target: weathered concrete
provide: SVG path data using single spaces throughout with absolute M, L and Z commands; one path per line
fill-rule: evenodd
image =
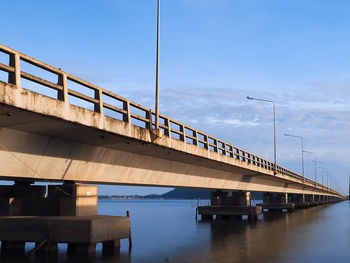
M 4 185 L 0 186 L 0 215 L 42 215 L 46 213 L 47 203 L 45 199 L 46 187 L 44 186 L 31 185 L 28 183 L 16 183 L 13 185 Z
M 238 191 L 220 191 L 220 190 L 215 192 L 211 192 L 211 206 L 250 206 L 250 192 Z
M 258 215 L 262 214 L 262 210 L 261 207 L 257 206 L 202 206 L 198 207 L 198 214 L 202 216 L 202 220 L 207 220 L 212 219 L 214 214 L 217 218 L 221 216 L 224 218 L 239 217 L 243 215 L 247 215 L 249 219 L 256 220 Z
M 314 199 L 314 195 L 305 195 L 305 201 L 310 203 L 311 206 L 313 206 L 315 201 Z
M 58 244 L 55 242 L 54 242 L 48 240 L 44 243 L 43 242 L 35 242 L 35 253 L 38 254 L 57 254 L 58 252 Z M 38 247 L 39 246 L 41 247 Z
M 109 250 L 114 251 L 120 242 L 120 238 L 130 238 L 130 222 L 129 217 L 103 216 L 97 216 L 97 186 L 76 184 L 71 182 L 67 182 L 61 185 L 48 185 L 48 196 L 45 195 L 46 191 L 46 186 L 38 186 L 23 182 L 0 187 L 1 205 L 0 210 L 4 216 L 0 216 L 0 238 L 3 252 L 18 251 L 23 252 L 25 242 L 36 242 L 35 253 L 50 253 L 57 252 L 57 243 L 68 243 L 68 253 L 89 253 L 94 251 L 97 242 L 103 242 L 104 250 Z M 43 206 L 38 208 L 38 199 Z M 30 206 L 30 209 L 23 206 L 25 205 Z M 30 204 L 32 201 L 34 205 Z
M 271 162 L 187 125 L 160 114 L 160 130 L 154 130 L 153 111 L 145 107 L 70 74 L 10 48 L 0 44 L 0 52 L 9 55 L 9 65 L 0 63 L 0 70 L 8 73 L 8 82 L 0 82 L 0 112 L 1 116 L 0 143 L 0 179 L 10 180 L 17 179 L 88 182 L 88 183 L 101 183 L 192 187 L 233 190 L 282 192 L 287 193 L 314 194 L 335 196 L 344 199 L 342 195 L 315 182 L 278 165 L 274 169 L 274 164 Z M 22 78 L 57 91 L 57 97 L 53 98 L 26 89 L 21 83 Z M 23 61 L 57 76 L 57 81 L 48 80 L 21 70 Z M 81 93 L 69 88 L 68 80 L 83 86 L 93 93 L 85 92 Z M 71 104 L 69 94 L 92 106 L 76 106 Z M 105 109 L 120 115 L 119 119 L 106 116 Z M 105 101 L 107 96 L 115 102 Z M 141 122 L 139 128 L 133 121 Z
M 25 242 L 19 241 L 11 241 L 3 240 L 1 243 L 1 253 L 9 253 L 7 252 L 19 253 L 24 254 L 25 244 Z
M 284 193 L 264 193 L 263 199 L 263 203 L 262 204 L 258 204 L 256 205 L 262 207 L 263 212 L 266 211 L 281 211 L 285 210 L 289 212 L 293 212 L 295 209 L 295 204 L 288 201 L 288 194 Z
M 295 208 L 298 209 L 309 208 L 310 206 L 310 202 L 306 202 L 306 196 L 303 194 L 289 194 L 288 197 L 288 202 L 293 203 L 295 204 Z
M 93 185 L 84 185 L 78 184 L 66 183 L 62 185 L 48 185 L 48 198 L 51 205 L 51 210 L 56 209 L 53 213 L 53 215 L 68 216 L 76 216 L 97 215 L 98 187 Z
M 295 204 L 293 203 L 271 203 L 267 204 L 258 204 L 256 205 L 262 207 L 263 212 L 269 211 L 270 212 L 277 211 L 281 211 L 285 210 L 289 212 L 293 212 L 295 209 Z
M 62 185 L 48 185 L 48 195 L 46 198 L 46 186 L 31 185 L 27 183 L 16 183 L 13 185 L 6 185 L 0 186 L 0 215 L 7 216 L 72 216 L 97 215 L 97 201 L 98 197 L 97 190 L 97 186 L 91 185 L 85 185 L 69 183 L 65 183 Z
M 260 207 L 250 206 L 250 192 L 236 191 L 222 191 L 220 190 L 215 192 L 211 192 L 211 201 L 210 206 L 198 206 L 198 214 L 201 215 L 202 220 L 211 220 L 215 214 L 216 219 L 223 218 L 242 218 L 242 215 L 247 215 L 249 219 L 255 220 L 262 211 Z
M 118 243 L 118 240 L 129 237 L 130 229 L 130 222 L 128 217 L 108 216 L 96 216 L 61 216 L 43 217 L 21 216 L 12 216 L 0 217 L 0 239 L 2 242 L 2 249 L 9 250 L 15 249 L 20 250 L 24 249 L 24 242 L 41 242 L 47 238 L 53 245 L 59 243 L 68 243 L 73 251 L 92 252 L 95 244 L 101 242 L 113 242 Z
M 0 178 L 13 180 L 23 178 L 35 180 L 42 180 L 61 181 L 68 180 L 80 182 L 183 187 L 192 187 L 252 191 L 270 191 L 277 192 L 340 195 L 320 188 L 308 181 L 304 183 L 302 179 L 279 173 L 275 177 L 272 171 L 249 162 L 227 156 L 217 151 L 212 151 L 163 135 L 155 144 L 150 130 L 132 125 L 128 122 L 121 121 L 107 116 L 26 90 L 22 89 L 17 86 L 0 82 L 0 114 L 7 116 L 1 120 L 0 139 L 0 163 L 3 168 L 0 172 Z M 56 173 L 51 173 L 54 166 Z
M 112 253 L 118 251 L 119 251 L 120 247 L 120 240 L 116 240 L 112 241 L 106 241 L 102 243 L 102 249 L 105 254 L 105 252 L 109 253 Z

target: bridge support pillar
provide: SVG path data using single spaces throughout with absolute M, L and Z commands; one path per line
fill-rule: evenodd
M 19 254 L 17 253 L 24 254 L 25 250 L 25 242 L 21 241 L 7 241 L 3 240 L 1 243 L 1 253 L 14 253 Z
M 290 212 L 294 211 L 295 207 L 295 203 L 290 203 L 288 199 L 288 194 L 284 193 L 275 193 L 265 192 L 263 196 L 263 204 L 259 204 L 257 205 L 262 207 L 263 211 L 281 211 L 286 210 Z
M 325 196 L 324 195 L 320 195 L 319 198 L 319 200 L 320 204 L 324 204 L 325 202 Z
M 97 186 L 91 185 L 85 185 L 72 183 L 68 182 L 61 185 L 48 185 L 48 198 L 52 208 L 51 214 L 59 216 L 82 216 L 97 215 L 97 210 L 98 190 Z
M 295 208 L 297 209 L 306 208 L 310 207 L 310 203 L 306 201 L 306 196 L 303 194 L 288 194 L 288 201 L 295 204 Z
M 250 192 L 238 191 L 219 191 L 221 190 L 214 192 L 211 193 L 211 206 L 250 206 Z
M 325 196 L 326 203 L 330 203 L 330 198 L 332 197 L 328 196 Z
M 249 219 L 253 220 L 257 219 L 258 215 L 262 213 L 262 207 L 250 206 L 250 192 L 238 191 L 223 191 L 219 190 L 211 193 L 211 206 L 202 206 L 198 207 L 198 212 L 201 216 L 202 220 L 209 220 L 213 219 L 214 214 L 216 217 L 216 219 L 223 218 L 223 219 L 232 218 L 242 219 L 242 216 L 246 215 Z
M 102 245 L 102 249 L 103 253 L 114 253 L 115 251 L 119 251 L 120 247 L 120 240 L 114 240 L 116 241 L 111 241 L 103 242 Z
M 58 250 L 57 242 L 67 243 L 69 252 L 82 253 L 95 252 L 96 240 L 103 243 L 104 250 L 109 250 L 113 246 L 114 250 L 120 243 L 120 239 L 125 238 L 130 238 L 130 217 L 106 216 L 97 215 L 97 201 L 98 197 L 97 186 L 69 183 L 65 183 L 61 185 L 50 185 L 48 188 L 48 194 L 46 197 L 46 186 L 39 186 L 24 182 L 20 182 L 13 185 L 0 186 L 0 216 L 0 231 L 1 251 L 5 253 L 12 251 L 19 251 L 24 252 L 25 242 L 36 242 L 35 253 L 51 253 Z
M 314 195 L 314 199 L 315 205 L 321 205 L 321 200 L 320 195 Z
M 96 244 L 94 243 L 81 244 L 77 243 L 78 244 L 73 243 L 69 243 L 68 245 L 67 252 L 69 254 L 85 254 L 94 253 L 96 250 Z
M 7 216 L 23 216 L 40 215 L 44 215 L 48 206 L 47 201 L 45 198 L 46 190 L 45 186 L 32 185 L 28 182 L 15 182 L 14 185 L 0 185 L 0 215 Z
M 309 206 L 313 206 L 317 205 L 315 201 L 315 196 L 311 194 L 307 194 L 306 196 L 305 194 L 305 201 L 309 203 L 311 205 Z

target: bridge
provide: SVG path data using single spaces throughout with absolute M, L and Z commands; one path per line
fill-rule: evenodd
M 8 83 L 0 82 L 1 123 L 0 140 L 1 167 L 0 178 L 14 180 L 22 178 L 37 180 L 64 181 L 70 180 L 79 182 L 181 187 L 195 187 L 219 189 L 327 195 L 343 198 L 338 192 L 280 166 L 275 169 L 278 173 L 274 174 L 274 163 L 232 145 L 166 116 L 160 114 L 160 126 L 163 136 L 154 131 L 154 111 L 90 83 L 0 44 L 0 50 L 9 56 L 9 65 L 0 64 L 0 69 L 8 73 Z M 57 97 L 53 98 L 25 89 L 21 84 L 22 78 L 39 84 L 50 89 L 57 91 Z M 55 83 L 21 70 L 20 63 L 28 63 L 53 74 L 57 79 Z M 86 94 L 70 89 L 67 82 L 79 84 L 86 89 Z M 87 108 L 70 104 L 69 97 L 74 97 L 86 102 Z
M 0 63 L 0 71 L 7 73 L 9 79 L 0 82 L 0 180 L 14 181 L 18 184 L 29 184 L 36 181 L 53 182 L 69 182 L 95 184 L 114 184 L 171 187 L 188 187 L 247 192 L 254 191 L 270 193 L 281 193 L 287 201 L 288 197 L 302 196 L 303 203 L 308 196 L 315 200 L 326 202 L 344 200 L 344 196 L 335 190 L 309 179 L 267 160 L 180 122 L 160 114 L 159 130 L 155 130 L 155 114 L 152 110 L 31 57 L 0 44 L 0 52 L 9 59 L 7 64 Z M 28 89 L 24 81 L 37 84 L 39 89 Z

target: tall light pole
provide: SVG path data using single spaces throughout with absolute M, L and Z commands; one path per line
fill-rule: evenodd
M 303 152 L 314 154 L 314 158 L 313 162 L 315 163 L 315 170 L 314 168 L 315 172 L 314 170 L 315 174 L 314 172 L 315 176 L 315 187 L 317 184 L 317 168 L 316 153 L 314 152 L 304 150 Z
M 302 169 L 303 181 L 305 182 L 304 166 L 304 153 L 303 142 L 303 138 L 300 136 L 293 135 L 289 134 L 285 134 L 283 135 L 288 136 L 298 138 L 301 140 L 301 144 L 302 160 Z
M 262 99 L 258 98 L 255 98 L 247 96 L 247 99 L 250 100 L 255 100 L 259 101 L 268 102 L 273 104 L 273 115 L 274 133 L 274 173 L 276 176 L 277 172 L 277 161 L 276 144 L 276 115 L 275 106 L 275 102 L 271 100 Z
M 348 198 L 350 201 L 350 171 L 349 174 L 349 187 Z
M 323 170 L 325 170 L 325 168 L 323 168 L 323 163 L 318 161 L 312 161 L 316 163 L 314 164 L 320 164 L 321 166 L 322 167 L 318 167 L 322 170 L 322 187 L 323 185 Z
M 327 170 L 327 187 L 330 188 L 331 188 L 331 171 L 329 170 Z
M 155 129 L 158 130 L 159 128 L 159 64 L 160 44 L 160 0 L 157 0 L 157 41 L 156 68 L 156 88 L 155 115 Z M 152 125 L 152 121 L 151 124 L 151 129 L 153 128 Z M 152 115 L 151 118 L 152 120 Z
M 323 167 L 323 164 L 321 163 L 320 162 L 321 166 L 322 167 L 318 167 L 322 170 L 322 184 L 324 187 L 324 170 L 328 171 L 327 170 L 327 169 Z

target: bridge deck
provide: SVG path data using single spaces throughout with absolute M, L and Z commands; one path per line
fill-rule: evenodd
M 151 110 L 30 57 L 1 45 L 0 50 L 9 55 L 9 65 L 0 64 L 0 69 L 9 73 L 9 83 L 0 82 L 1 124 L 0 137 L 1 159 L 5 168 L 0 173 L 0 177 L 7 179 L 18 177 L 32 178 L 38 180 L 71 180 L 89 182 L 172 186 L 201 187 L 217 189 L 231 189 L 322 194 L 342 196 L 335 191 L 303 177 L 278 165 L 275 176 L 273 163 L 179 122 L 162 115 L 160 127 L 165 135 L 160 138 L 153 132 L 154 122 L 154 114 Z M 58 91 L 56 99 L 22 88 L 21 79 L 26 79 Z M 53 73 L 57 78 L 57 84 L 21 70 L 19 65 L 24 62 Z M 68 88 L 68 80 L 77 83 L 93 92 L 90 96 Z M 90 103 L 90 107 L 84 108 L 70 104 L 70 95 Z M 106 115 L 108 110 L 114 112 L 111 117 Z M 53 175 L 52 167 L 56 168 Z

